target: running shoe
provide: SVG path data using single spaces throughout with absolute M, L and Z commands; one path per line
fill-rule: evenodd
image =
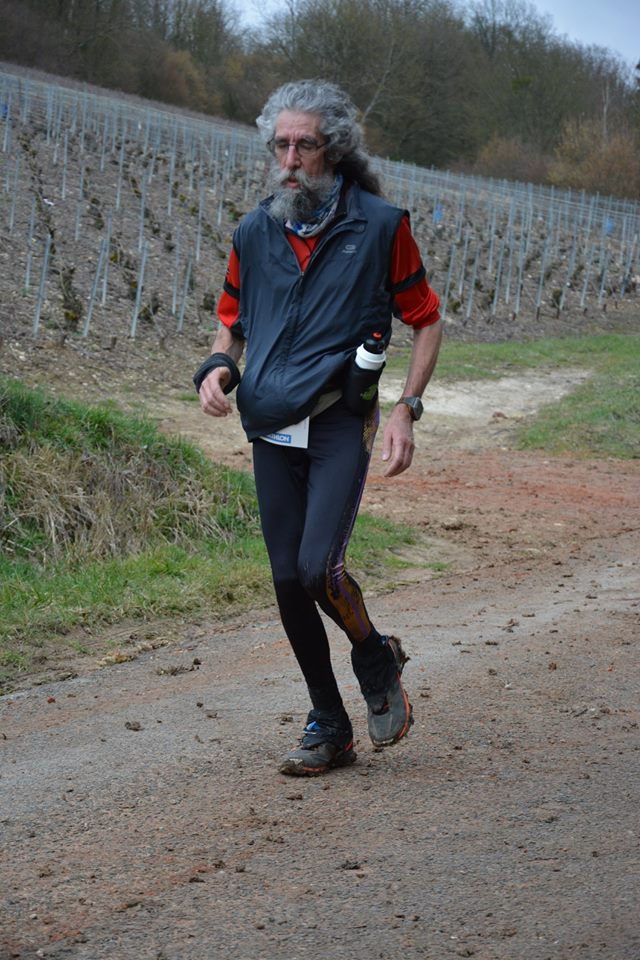
M 310 711 L 299 747 L 286 755 L 280 767 L 280 773 L 297 776 L 310 776 L 322 774 L 332 768 L 344 766 L 355 763 L 357 756 L 353 748 L 353 732 L 351 722 L 343 707 L 333 711 L 314 709 Z
M 351 655 L 353 668 L 368 707 L 368 731 L 374 745 L 380 747 L 395 744 L 407 734 L 413 722 L 412 708 L 401 682 L 401 675 L 405 664 L 409 659 L 403 650 L 400 640 L 392 636 L 382 636 L 379 651 L 365 654 L 354 645 Z

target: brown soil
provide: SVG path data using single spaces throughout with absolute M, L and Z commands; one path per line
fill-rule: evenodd
M 277 757 L 294 743 L 307 708 L 303 686 L 274 610 L 250 611 L 236 620 L 139 626 L 125 636 L 142 651 L 135 660 L 101 669 L 85 662 L 77 679 L 29 688 L 0 700 L 4 896 L 0 956 L 134 960 L 349 960 L 472 957 L 482 960 L 637 960 L 640 956 L 638 814 L 638 594 L 637 523 L 640 494 L 637 463 L 549 458 L 513 449 L 513 432 L 526 392 L 535 408 L 535 382 L 498 385 L 480 402 L 481 387 L 432 396 L 432 408 L 416 431 L 419 447 L 412 470 L 395 480 L 384 479 L 376 450 L 362 509 L 412 523 L 424 536 L 416 560 L 447 562 L 444 575 L 417 564 L 393 590 L 367 597 L 378 626 L 401 634 L 412 657 L 405 676 L 417 720 L 409 738 L 393 749 L 377 753 L 368 742 L 363 706 L 349 669 L 347 643 L 332 630 L 335 665 L 356 730 L 359 763 L 318 780 L 290 780 L 277 774 Z M 156 388 L 119 391 L 134 406 L 146 391 L 145 408 L 167 428 L 195 437 L 217 458 L 248 468 L 248 451 L 235 417 L 214 423 L 179 395 L 186 378 L 174 366 L 162 396 Z M 115 382 L 89 364 L 75 372 L 79 391 L 91 396 L 112 390 Z M 69 370 L 49 363 L 49 386 L 70 386 Z M 583 374 L 572 370 L 564 383 L 542 378 L 543 391 L 569 389 Z

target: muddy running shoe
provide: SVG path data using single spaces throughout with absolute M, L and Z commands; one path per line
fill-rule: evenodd
M 319 775 L 335 767 L 345 766 L 354 763 L 357 757 L 353 747 L 353 733 L 351 723 L 343 707 L 333 711 L 313 709 L 309 714 L 299 747 L 286 755 L 280 767 L 280 772 L 288 775 L 307 776 Z
M 352 665 L 368 707 L 368 728 L 370 737 L 375 746 L 381 747 L 395 744 L 407 734 L 413 722 L 412 707 L 402 686 L 401 677 L 404 666 L 408 659 L 399 640 L 391 636 L 383 636 L 379 651 L 363 653 L 356 645 L 352 649 Z

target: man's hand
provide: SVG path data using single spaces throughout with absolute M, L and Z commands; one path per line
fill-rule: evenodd
M 404 404 L 396 405 L 388 420 L 384 429 L 382 461 L 387 461 L 387 466 L 384 472 L 384 476 L 390 477 L 398 475 L 408 469 L 411 464 L 415 447 L 413 436 L 413 422 L 409 408 Z
M 199 393 L 200 404 L 204 413 L 216 417 L 225 417 L 231 412 L 232 408 L 223 390 L 231 378 L 231 373 L 228 367 L 217 367 L 210 372 L 202 383 Z
M 390 416 L 384 429 L 383 450 L 382 459 L 388 463 L 384 475 L 390 477 L 395 476 L 405 471 L 411 464 L 415 447 L 413 436 L 413 419 L 409 407 L 405 404 L 397 404 Z M 414 330 L 413 344 L 409 371 L 402 395 L 421 397 L 429 381 L 436 363 L 442 335 L 442 325 L 440 321 L 426 327 Z

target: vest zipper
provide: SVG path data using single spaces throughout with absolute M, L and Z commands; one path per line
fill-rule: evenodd
M 332 228 L 330 228 L 321 239 L 312 252 L 308 262 L 305 274 L 308 272 L 317 256 L 321 251 L 330 239 L 349 227 L 353 224 L 361 221 L 353 217 L 348 219 L 342 220 Z

